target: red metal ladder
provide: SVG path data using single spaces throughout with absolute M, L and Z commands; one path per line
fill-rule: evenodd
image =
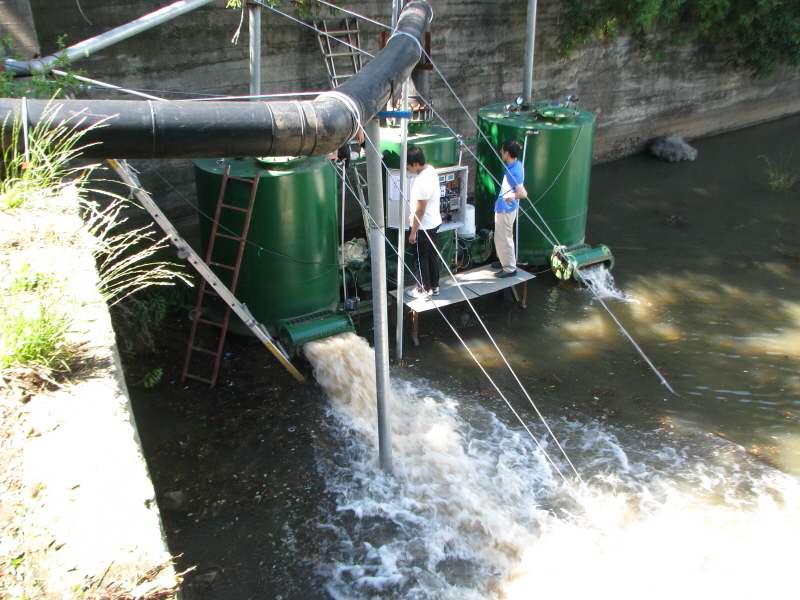
M 260 179 L 260 173 L 252 179 L 230 176 L 230 164 L 226 164 L 204 261 L 210 268 L 223 270 L 231 276 L 229 288 L 234 295 L 237 286 L 248 235 L 255 200 Z M 192 317 L 192 322 L 181 380 L 191 379 L 205 383 L 212 387 L 216 384 L 223 354 L 224 344 L 230 321 L 232 306 L 226 305 L 222 321 L 216 321 L 204 317 L 207 297 L 218 297 L 217 292 L 209 288 L 206 280 L 202 279 L 199 285 Z M 241 182 L 250 185 L 250 190 L 246 209 L 225 202 L 226 190 L 230 180 Z M 233 265 L 214 260 L 214 253 L 217 237 L 237 242 L 235 260 Z M 211 377 L 207 378 L 190 372 L 193 357 L 195 353 L 213 357 L 213 367 Z M 239 235 L 220 225 L 220 220 L 223 210 L 244 213 L 241 231 Z M 198 331 L 200 324 L 217 332 L 216 346 L 211 349 L 196 344 Z M 219 232 L 220 228 L 225 229 L 225 233 Z

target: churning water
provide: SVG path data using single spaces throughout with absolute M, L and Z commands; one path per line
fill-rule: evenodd
M 478 405 L 469 397 L 454 398 L 419 381 L 393 381 L 390 409 L 395 477 L 384 476 L 377 463 L 374 355 L 365 340 L 351 333 L 306 345 L 305 353 L 330 401 L 330 426 L 341 447 L 335 455 L 320 457 L 320 468 L 337 508 L 319 525 L 321 568 L 330 595 L 335 598 L 532 598 L 555 594 L 562 598 L 796 598 L 796 540 L 800 538 L 800 482 L 752 459 L 742 448 L 721 438 L 688 429 L 643 433 L 591 421 L 554 420 L 551 425 L 585 482 L 563 482 L 519 425 Z M 564 474 L 569 469 L 538 426 L 531 427 Z
M 615 280 L 612 273 L 604 265 L 599 265 L 579 270 L 582 279 L 590 290 L 597 296 L 602 299 L 610 299 L 637 304 L 637 300 L 617 288 Z

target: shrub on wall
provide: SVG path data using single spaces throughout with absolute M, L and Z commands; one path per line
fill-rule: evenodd
M 760 73 L 767 73 L 782 65 L 800 65 L 800 3 L 796 0 L 564 0 L 565 9 L 561 39 L 563 52 L 569 53 L 590 39 L 610 40 L 621 34 L 630 34 L 657 56 L 665 46 L 695 43 L 705 49 L 732 52 L 731 57 L 735 64 L 749 67 Z

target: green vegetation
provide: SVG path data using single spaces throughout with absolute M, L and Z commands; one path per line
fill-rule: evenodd
M 54 98 L 64 96 L 75 92 L 81 84 L 75 77 L 76 74 L 65 54 L 60 54 L 54 64 L 52 68 L 66 72 L 66 76 L 53 77 L 52 75 L 43 73 L 36 73 L 28 77 L 15 77 L 11 70 L 0 70 L 0 97 Z M 8 58 L 19 58 L 16 54 L 10 37 L 0 38 L 0 60 Z M 66 46 L 66 36 L 60 36 L 57 41 L 58 49 L 63 50 Z
M 0 148 L 4 171 L 0 180 L 0 211 L 21 207 L 26 201 L 49 194 L 61 187 L 61 182 L 67 179 L 74 180 L 80 185 L 88 178 L 91 170 L 84 167 L 73 167 L 72 163 L 85 147 L 80 144 L 81 133 L 75 130 L 75 126 L 84 122 L 80 115 L 66 119 L 60 119 L 60 107 L 53 105 L 45 111 L 40 123 L 34 128 L 26 132 L 18 121 L 4 121 L 0 127 L 0 135 L 4 139 L 9 138 L 9 143 Z M 94 126 L 100 127 L 101 123 Z
M 75 284 L 69 280 L 85 271 L 75 247 L 90 251 L 96 260 L 98 281 L 87 280 L 88 285 L 97 285 L 102 296 L 111 306 L 134 302 L 134 295 L 149 287 L 173 285 L 177 281 L 188 281 L 184 272 L 173 263 L 160 257 L 167 245 L 151 225 L 132 229 L 127 223 L 127 211 L 138 208 L 126 198 L 108 191 L 89 187 L 98 164 L 73 165 L 81 153 L 84 117 L 80 114 L 61 120 L 58 104 L 51 104 L 36 128 L 24 133 L 18 122 L 2 124 L 6 133 L 0 139 L 9 142 L 0 149 L 5 167 L 4 177 L 0 181 L 0 270 L 4 275 L 0 281 L 0 380 L 11 380 L 24 389 L 56 381 L 70 370 L 80 357 L 81 349 L 69 338 L 74 336 L 71 317 L 80 307 L 72 297 Z M 163 319 L 167 307 L 156 302 L 134 304 L 129 313 L 142 315 L 137 321 L 140 332 L 152 341 L 156 327 Z M 60 215 L 76 207 L 84 219 L 82 224 L 66 232 Z M 161 378 L 154 370 L 147 378 L 147 385 L 155 385 Z M 99 123 L 87 129 L 104 125 Z
M 800 2 L 784 0 L 638 0 L 627 2 L 616 0 L 565 0 L 565 11 L 561 35 L 562 50 L 567 53 L 574 50 L 591 38 L 610 40 L 621 34 L 631 34 L 646 49 L 658 57 L 666 46 L 696 43 L 706 50 L 724 52 L 736 64 L 750 67 L 759 73 L 767 73 L 782 65 L 800 65 Z
M 0 331 L 0 369 L 23 368 L 43 369 L 49 372 L 63 373 L 69 371 L 69 363 L 72 356 L 66 337 L 71 322 L 63 315 L 42 295 L 32 298 L 37 308 L 20 312 L 15 311 L 4 302 L 4 306 L 0 307 L 0 316 L 3 322 Z
M 764 156 L 759 157 L 765 161 L 765 173 L 768 187 L 772 190 L 778 192 L 787 192 L 794 188 L 797 183 L 800 182 L 800 169 L 794 163 L 790 155 L 780 154 L 774 159 Z

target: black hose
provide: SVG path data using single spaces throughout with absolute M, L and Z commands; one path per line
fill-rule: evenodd
M 320 155 L 334 151 L 355 135 L 360 124 L 365 124 L 386 104 L 393 90 L 409 77 L 421 54 L 420 43 L 433 13 L 426 0 L 415 0 L 404 7 L 395 33 L 382 51 L 356 75 L 330 94 L 324 94 L 312 101 L 230 102 L 88 100 L 26 100 L 27 127 L 32 129 L 40 125 L 52 127 L 64 122 L 86 132 L 80 144 L 94 144 L 83 149 L 83 155 L 92 158 L 175 158 L 244 156 Z M 0 99 L 0 123 L 6 123 L 1 136 L 4 146 L 12 143 L 13 133 L 10 123 L 23 115 L 22 99 Z

